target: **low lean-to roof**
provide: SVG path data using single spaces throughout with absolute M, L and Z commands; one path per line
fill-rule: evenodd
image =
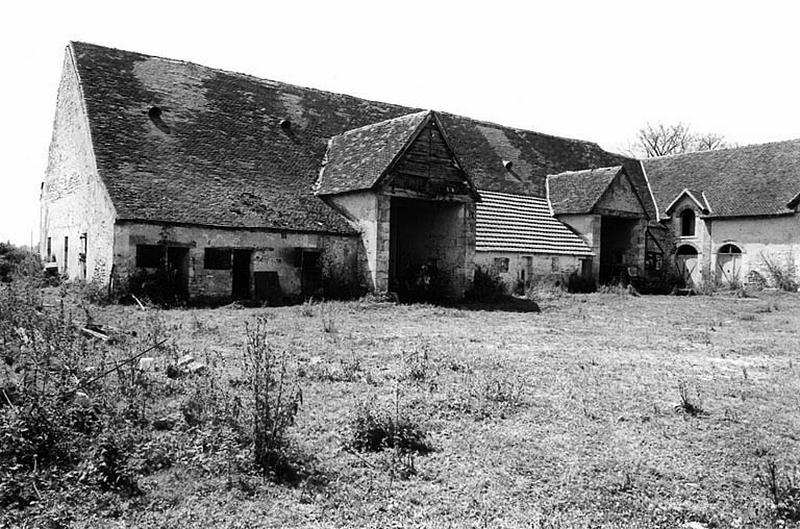
M 601 198 L 617 175 L 623 170 L 622 165 L 581 171 L 571 171 L 548 176 L 548 195 L 554 214 L 583 214 L 591 212 L 594 207 Z
M 552 216 L 547 199 L 537 197 L 479 190 L 482 201 L 476 204 L 476 251 L 510 252 L 521 253 L 589 256 L 594 255 L 582 238 Z
M 358 128 L 333 137 L 330 141 L 316 191 L 320 195 L 340 193 L 371 188 L 402 151 L 416 131 L 425 123 L 431 112 L 422 111 Z
M 313 192 L 330 138 L 358 128 L 415 113 L 415 109 L 261 79 L 183 62 L 77 42 L 70 45 L 83 91 L 98 169 L 121 219 L 237 227 L 352 233 L 350 225 Z M 564 171 L 618 164 L 623 157 L 604 151 L 597 144 L 520 130 L 440 112 L 439 119 L 465 171 L 477 188 L 545 197 L 545 175 Z M 161 108 L 161 128 L 147 114 L 153 107 Z M 503 159 L 514 163 L 509 171 L 503 166 Z M 280 126 L 287 119 L 291 126 Z
M 800 139 L 780 142 L 662 157 L 643 160 L 647 175 L 657 202 L 662 213 L 685 189 L 689 189 L 699 200 L 704 193 L 711 210 L 710 217 L 767 216 L 788 214 L 794 212 L 788 205 L 800 192 Z

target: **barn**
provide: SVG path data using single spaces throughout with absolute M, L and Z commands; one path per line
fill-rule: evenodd
M 312 296 L 349 296 L 369 291 L 394 291 L 411 300 L 420 297 L 460 298 L 470 286 L 476 265 L 492 267 L 509 281 L 577 272 L 604 280 L 605 263 L 623 264 L 630 270 L 644 271 L 646 227 L 656 216 L 640 163 L 603 150 L 596 144 L 498 125 L 452 114 L 399 106 L 265 80 L 185 62 L 73 41 L 66 48 L 48 163 L 41 194 L 41 254 L 48 267 L 72 279 L 96 282 L 121 291 L 145 284 L 164 284 L 182 298 L 243 299 L 269 303 L 289 302 Z M 615 173 L 588 173 L 603 180 L 599 187 L 591 186 L 592 206 L 576 208 L 560 183 L 584 179 L 580 170 L 621 166 Z M 609 229 L 624 225 L 624 234 L 610 243 Z M 603 255 L 621 251 L 625 259 L 618 263 Z
M 709 281 L 735 285 L 750 283 L 761 285 L 774 283 L 774 269 L 796 277 L 800 253 L 800 140 L 787 141 L 647 159 L 643 163 L 661 214 L 661 222 L 669 228 L 675 247 L 674 259 L 678 269 L 690 287 Z

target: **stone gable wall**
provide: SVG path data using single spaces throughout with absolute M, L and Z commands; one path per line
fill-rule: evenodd
M 97 172 L 92 150 L 90 132 L 83 105 L 79 81 L 69 49 L 64 60 L 62 76 L 60 83 L 49 156 L 40 203 L 40 252 L 43 260 L 55 260 L 59 273 L 65 273 L 70 279 L 84 279 L 84 267 L 86 280 L 107 283 L 111 274 L 115 211 L 106 190 Z M 64 259 L 65 236 L 69 239 L 66 263 Z M 86 253 L 82 256 L 84 243 L 81 237 L 86 234 Z M 47 256 L 47 243 L 50 238 L 51 255 Z

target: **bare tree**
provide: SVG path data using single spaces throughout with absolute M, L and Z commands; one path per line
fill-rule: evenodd
M 671 125 L 660 124 L 654 125 L 648 124 L 643 128 L 639 130 L 635 141 L 627 150 L 630 155 L 638 157 L 654 157 L 691 152 L 720 149 L 731 146 L 722 135 L 714 133 L 696 134 L 691 131 L 688 125 L 679 122 Z
M 721 134 L 713 133 L 698 134 L 694 138 L 694 144 L 695 150 L 700 151 L 714 150 L 727 148 L 731 146 Z

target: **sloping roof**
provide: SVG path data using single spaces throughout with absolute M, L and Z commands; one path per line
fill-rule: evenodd
M 549 195 L 548 195 L 554 214 L 582 214 L 591 212 L 594 207 L 623 168 L 618 166 L 579 171 L 572 171 L 548 176 Z
M 347 221 L 314 194 L 312 187 L 319 175 L 329 139 L 372 124 L 390 121 L 420 110 L 261 79 L 183 62 L 77 42 L 70 45 L 83 91 L 98 169 L 121 219 L 187 223 L 231 227 L 260 227 L 293 230 L 353 233 Z M 626 159 L 602 150 L 597 144 L 500 126 L 446 113 L 437 114 L 464 169 L 478 188 L 545 197 L 545 175 L 570 170 L 612 165 Z M 147 115 L 152 107 L 159 107 L 168 133 Z M 503 159 L 514 162 L 510 171 L 503 167 Z M 292 124 L 284 129 L 280 123 L 286 119 Z
M 322 170 L 316 190 L 318 194 L 332 194 L 371 188 L 402 151 L 431 114 L 430 110 L 402 116 L 349 131 L 331 138 L 326 155 L 325 165 Z
M 479 190 L 482 200 L 476 206 L 476 251 L 516 252 L 536 254 L 593 255 L 591 250 L 581 238 L 566 226 L 553 217 L 546 199 L 537 197 L 494 192 L 485 190 Z
M 712 217 L 765 216 L 788 214 L 793 211 L 787 206 L 800 192 L 800 139 L 781 142 L 655 158 L 643 160 L 656 199 L 662 212 L 685 189 L 689 189 L 699 200 L 704 193 L 710 207 Z

